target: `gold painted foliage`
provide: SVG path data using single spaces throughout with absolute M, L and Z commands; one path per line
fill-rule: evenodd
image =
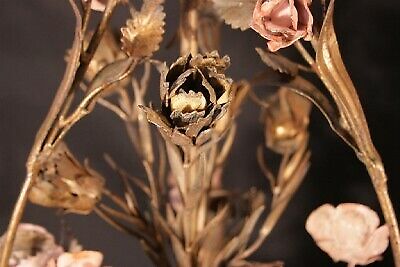
M 256 5 L 257 0 L 213 0 L 215 9 L 226 24 L 230 25 L 234 29 L 240 28 L 243 31 L 249 28 L 251 23 L 254 9 Z
M 121 28 L 122 38 L 121 36 L 122 49 L 128 56 L 138 58 L 146 57 L 150 56 L 159 49 L 159 44 L 161 43 L 164 32 L 165 19 L 165 15 L 162 4 L 164 0 L 145 0 L 140 11 L 133 9 L 131 11 L 132 18 L 127 20 L 126 26 Z
M 100 70 L 101 70 L 107 65 L 118 60 L 122 59 L 126 57 L 124 53 L 120 51 L 119 43 L 114 35 L 110 30 L 106 30 L 92 59 L 89 64 L 87 72 L 85 74 L 85 79 L 89 82 L 91 82 Z M 89 43 L 89 42 L 93 35 L 93 31 L 88 34 L 86 34 L 84 41 L 86 49 Z
M 35 178 L 35 182 L 30 192 L 29 198 L 31 202 L 42 206 L 56 208 L 62 208 L 69 212 L 81 214 L 87 214 L 91 212 L 95 205 L 100 199 L 104 184 L 104 179 L 96 172 L 89 167 L 88 164 L 82 165 L 76 160 L 64 143 L 60 143 L 49 155 L 43 155 L 43 158 L 38 158 L 38 172 Z

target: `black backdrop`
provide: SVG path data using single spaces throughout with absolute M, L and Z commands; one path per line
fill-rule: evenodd
M 0 213 L 0 231 L 4 231 L 24 176 L 24 164 L 35 134 L 48 109 L 64 69 L 63 55 L 72 40 L 73 18 L 66 1 L 46 0 L 21 1 L 15 0 L 0 0 Z M 400 92 L 398 82 L 400 70 L 400 3 L 395 0 L 337 0 L 335 18 L 338 37 L 345 62 L 357 88 L 368 119 L 374 141 L 385 163 L 395 209 L 399 210 L 400 191 L 398 154 L 400 149 L 400 130 L 398 126 L 400 115 Z M 288 266 L 333 266 L 331 259 L 318 249 L 304 229 L 304 224 L 308 214 L 322 203 L 359 202 L 380 210 L 366 171 L 353 154 L 331 131 L 319 112 L 314 110 L 312 114 L 311 133 L 312 166 L 303 184 L 264 246 L 254 257 L 259 260 L 284 260 Z M 102 152 L 109 152 L 126 168 L 135 173 L 141 173 L 123 129 L 114 116 L 102 108 L 98 108 L 95 113 L 73 129 L 68 139 L 71 148 L 79 158 L 89 157 L 93 166 L 108 177 L 107 183 L 114 189 L 118 189 L 118 183 L 102 160 Z M 67 215 L 67 222 L 86 248 L 104 251 L 106 264 L 114 266 L 150 266 L 149 260 L 145 257 L 136 241 L 113 230 L 93 215 L 85 217 Z M 255 157 L 255 147 L 263 141 L 262 131 L 258 122 L 258 108 L 248 102 L 239 120 L 240 129 L 224 175 L 224 182 L 230 187 L 256 186 L 266 188 L 267 184 L 258 168 Z M 244 33 L 224 27 L 221 54 L 230 54 L 233 64 L 228 73 L 235 78 L 247 77 L 264 67 L 252 47 L 266 44 L 256 33 L 249 31 Z M 23 221 L 44 224 L 57 235 L 59 231 L 60 221 L 53 211 L 29 205 Z M 178 53 L 175 47 L 166 52 L 164 44 L 173 37 L 177 22 L 177 1 L 167 1 L 167 31 L 162 50 L 155 57 L 171 62 Z M 391 253 L 386 251 L 384 261 L 376 263 L 371 266 L 392 266 Z M 116 24 L 123 22 L 123 11 L 116 20 Z M 263 93 L 264 88 L 256 88 L 259 94 Z

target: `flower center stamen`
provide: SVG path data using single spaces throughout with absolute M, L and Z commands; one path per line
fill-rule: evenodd
M 171 98 L 171 110 L 176 111 L 180 111 L 184 113 L 195 111 L 200 111 L 205 109 L 207 104 L 207 102 L 203 94 L 200 92 L 195 93 L 195 92 L 191 90 L 187 94 L 186 92 L 182 90 L 181 92 Z

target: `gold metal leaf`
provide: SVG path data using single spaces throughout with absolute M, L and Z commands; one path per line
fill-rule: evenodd
M 298 75 L 297 77 L 288 83 L 284 84 L 284 86 L 303 96 L 307 98 L 320 110 L 327 120 L 331 128 L 350 146 L 357 151 L 357 146 L 355 143 L 353 137 L 349 133 L 343 126 L 340 121 L 340 116 L 336 109 L 332 106 L 330 102 L 326 96 L 321 93 L 313 84 Z
M 118 60 L 104 67 L 95 77 L 91 83 L 88 88 L 87 94 L 89 94 L 94 91 L 100 88 L 105 88 L 121 79 L 121 76 L 124 76 L 129 70 L 133 62 L 133 60 L 129 58 L 124 59 Z
M 104 33 L 104 34 L 95 52 L 93 57 L 88 66 L 88 68 L 85 74 L 85 79 L 87 82 L 91 82 L 98 72 L 102 69 L 107 65 L 117 60 L 125 58 L 127 56 L 120 50 L 120 46 L 116 39 L 116 37 L 108 28 Z M 86 50 L 90 41 L 93 36 L 93 32 L 88 32 L 90 33 L 86 33 L 84 40 L 84 47 Z M 127 81 L 122 85 L 126 85 Z
M 225 23 L 229 25 L 234 29 L 240 28 L 243 31 L 249 28 L 252 18 L 254 9 L 256 4 L 256 0 L 213 0 L 214 6 L 221 17 L 225 22 Z
M 266 51 L 260 48 L 256 48 L 255 50 L 256 50 L 260 57 L 263 62 L 274 70 L 279 72 L 282 73 L 288 74 L 292 76 L 296 76 L 297 75 L 299 70 L 298 65 L 298 64 L 288 59 L 287 58 L 276 53 L 271 53 L 273 52 Z
M 135 107 L 139 110 L 137 111 L 138 117 L 138 128 L 140 137 L 143 156 L 144 159 L 151 164 L 154 160 L 152 141 L 150 128 L 149 123 L 147 119 L 146 113 L 141 109 L 139 107 Z M 133 83 L 134 94 L 136 102 L 136 105 L 143 105 L 144 103 L 143 97 L 141 92 L 139 86 L 138 82 L 135 79 Z
M 104 67 L 95 77 L 89 86 L 86 93 L 88 101 L 93 102 L 93 100 L 99 97 L 104 94 L 107 89 L 116 89 L 112 85 L 126 78 L 130 73 L 133 69 L 135 62 L 132 58 L 127 58 L 125 59 L 118 60 Z M 82 105 L 88 105 L 83 102 Z
M 127 20 L 125 27 L 121 28 L 122 38 L 121 36 L 122 50 L 131 57 L 139 58 L 151 56 L 154 52 L 158 50 L 164 33 L 165 17 L 161 0 L 145 0 L 140 11 L 131 8 L 132 19 Z
M 255 225 L 264 210 L 265 206 L 261 205 L 252 212 L 245 221 L 243 226 L 240 231 L 238 235 L 232 238 L 220 252 L 216 258 L 214 266 L 219 266 L 220 263 L 230 258 L 237 251 L 243 248 L 247 243 L 249 239 L 251 234 L 254 230 Z
M 371 140 L 367 123 L 355 88 L 342 60 L 338 45 L 333 23 L 334 0 L 331 0 L 327 12 L 321 31 L 316 54 L 316 64 L 322 80 L 328 89 L 335 101 L 342 117 L 342 125 L 349 130 L 355 141 L 359 147 L 364 147 L 368 154 L 377 154 Z
M 239 235 L 238 236 L 239 241 L 238 248 L 241 249 L 245 248 L 245 247 L 251 236 L 252 232 L 253 232 L 257 222 L 265 208 L 263 204 L 256 209 L 251 214 L 246 221 Z
M 171 143 L 167 141 L 166 142 L 166 150 L 168 157 L 169 162 L 173 176 L 176 180 L 179 187 L 180 192 L 182 193 L 184 198 L 186 198 L 186 187 L 185 174 L 185 170 L 182 157 L 178 147 Z

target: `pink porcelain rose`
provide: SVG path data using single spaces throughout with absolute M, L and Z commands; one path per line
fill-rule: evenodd
M 385 251 L 389 243 L 389 231 L 386 225 L 378 227 L 380 223 L 378 215 L 368 207 L 360 204 L 348 203 L 337 205 L 336 208 L 329 204 L 322 205 L 310 214 L 306 223 L 306 229 L 320 248 L 328 254 L 335 262 L 340 261 L 348 262 L 349 266 L 362 265 L 367 265 L 381 258 L 381 254 Z
M 288 47 L 296 41 L 302 38 L 306 40 L 311 40 L 312 34 L 313 17 L 309 8 L 312 0 L 257 0 L 253 15 L 252 21 L 250 26 L 263 37 L 268 40 L 268 47 L 270 51 L 275 52 L 281 48 Z

